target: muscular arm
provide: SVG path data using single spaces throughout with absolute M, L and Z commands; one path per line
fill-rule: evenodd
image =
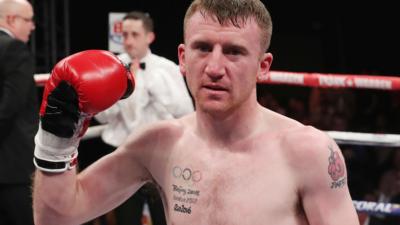
M 69 224 L 73 225 L 80 224 L 107 212 L 121 203 L 150 179 L 150 175 L 133 152 L 133 148 L 142 150 L 146 148 L 137 140 L 130 144 L 122 146 L 112 153 L 101 159 L 77 175 L 76 170 L 72 170 L 59 174 L 50 174 L 37 170 L 34 179 L 34 190 L 33 194 L 34 206 L 35 224 L 40 225 L 50 225 Z
M 145 134 L 132 138 L 110 155 L 103 158 L 78 175 L 75 170 L 69 170 L 76 165 L 79 141 L 93 115 L 109 107 L 125 96 L 131 93 L 133 85 L 133 77 L 113 54 L 107 51 L 97 50 L 88 50 L 71 55 L 58 62 L 52 70 L 51 75 L 45 86 L 40 112 L 41 122 L 35 138 L 34 163 L 37 169 L 34 184 L 34 216 L 36 224 L 79 224 L 105 212 L 120 203 L 136 190 L 143 182 L 149 178 L 146 168 L 140 161 L 139 152 L 147 152 L 148 146 L 144 140 L 151 135 Z
M 323 133 L 312 128 L 308 127 L 303 134 L 300 134 L 296 142 L 300 143 L 297 147 L 299 152 L 298 159 L 300 167 L 298 170 L 298 179 L 300 199 L 305 213 L 308 220 L 311 225 L 326 225 L 343 224 L 354 225 L 359 224 L 358 220 L 347 185 L 347 174 L 344 159 L 339 148 L 333 140 L 328 137 Z

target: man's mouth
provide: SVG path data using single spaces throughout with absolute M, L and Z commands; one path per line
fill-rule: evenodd
M 215 91 L 226 91 L 229 90 L 225 87 L 221 85 L 217 84 L 207 84 L 202 86 L 204 87 L 204 88 Z

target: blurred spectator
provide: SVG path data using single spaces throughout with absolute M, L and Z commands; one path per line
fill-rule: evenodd
M 290 97 L 288 103 L 287 116 L 300 122 L 304 124 L 308 124 L 308 115 L 306 109 L 305 103 L 300 99 L 296 97 Z
M 392 155 L 388 157 L 388 164 L 390 167 L 385 171 L 383 173 L 380 179 L 378 189 L 376 195 L 377 201 L 387 203 L 395 203 L 400 204 L 400 149 L 394 149 Z M 400 225 L 400 217 L 380 214 L 375 214 L 370 216 L 370 220 L 368 225 Z
M 271 110 L 281 114 L 284 115 L 286 115 L 286 111 L 279 103 L 275 97 L 271 94 L 266 92 L 265 92 L 259 95 L 258 96 L 258 100 L 259 104 Z
M 32 161 L 34 148 L 34 136 L 37 130 L 39 120 L 38 113 L 38 98 L 36 86 L 34 80 L 34 59 L 29 50 L 27 44 L 29 40 L 31 32 L 36 28 L 33 20 L 34 12 L 31 4 L 25 0 L 0 0 L 0 197 L 1 201 L 0 208 L 0 225 L 28 225 L 33 224 L 31 189 L 31 178 L 34 168 Z

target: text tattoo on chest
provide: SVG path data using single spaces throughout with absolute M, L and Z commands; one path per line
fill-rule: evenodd
M 186 167 L 174 166 L 171 171 L 174 179 L 175 184 L 172 184 L 172 190 L 174 206 L 174 211 L 181 213 L 188 214 L 192 214 L 192 205 L 196 204 L 200 195 L 200 190 L 196 189 L 196 184 L 202 180 L 202 175 L 201 171 Z
M 340 157 L 338 152 L 333 149 L 332 145 L 328 146 L 330 153 L 328 160 L 329 162 L 328 168 L 328 172 L 332 180 L 331 187 L 332 189 L 337 188 L 343 187 L 346 183 L 345 171 L 344 164 L 343 160 Z

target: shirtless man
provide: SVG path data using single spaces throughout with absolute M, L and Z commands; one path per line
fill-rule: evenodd
M 196 112 L 180 119 L 160 122 L 137 132 L 114 152 L 102 158 L 80 173 L 72 169 L 57 173 L 43 172 L 41 168 L 36 171 L 34 190 L 34 212 L 37 225 L 79 224 L 113 209 L 129 197 L 146 182 L 153 182 L 157 184 L 163 199 L 167 223 L 178 225 L 235 224 L 314 225 L 359 224 L 347 186 L 345 164 L 340 150 L 333 140 L 322 132 L 264 108 L 256 102 L 256 78 L 269 72 L 273 57 L 267 52 L 272 32 L 272 23 L 268 12 L 260 0 L 195 0 L 188 9 L 184 22 L 184 44 L 179 45 L 178 50 L 181 73 L 185 75 L 196 105 Z M 36 138 L 37 144 L 42 142 L 42 138 Z

